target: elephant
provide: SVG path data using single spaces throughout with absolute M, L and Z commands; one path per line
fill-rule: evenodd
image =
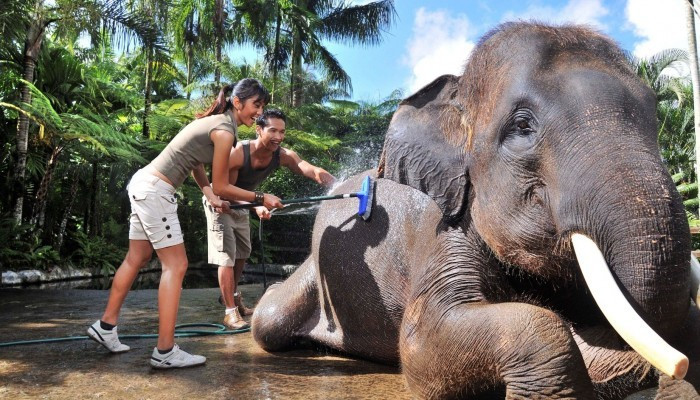
M 578 25 L 551 26 L 535 22 L 504 23 L 483 36 L 469 56 L 461 76 L 443 75 L 400 103 L 388 128 L 379 167 L 345 181 L 334 193 L 355 191 L 365 175 L 376 180 L 369 221 L 356 217 L 357 205 L 351 201 L 327 202 L 320 207 L 314 224 L 310 256 L 287 280 L 266 290 L 252 317 L 253 339 L 271 353 L 303 347 L 330 350 L 351 356 L 400 366 L 408 388 L 416 398 L 542 398 L 617 399 L 654 385 L 668 395 L 695 396 L 699 312 L 691 303 L 690 233 L 683 205 L 660 156 L 656 137 L 655 94 L 633 73 L 620 47 L 602 34 Z

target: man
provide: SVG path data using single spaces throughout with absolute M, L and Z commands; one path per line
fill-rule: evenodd
M 323 168 L 317 167 L 301 159 L 294 151 L 281 147 L 286 131 L 286 117 L 282 111 L 274 109 L 265 110 L 256 121 L 256 139 L 251 141 L 242 141 L 231 151 L 229 159 L 229 182 L 239 188 L 253 191 L 273 172 L 279 167 L 283 166 L 324 186 L 330 186 L 335 182 L 335 178 Z M 250 240 L 249 209 L 237 209 L 224 213 L 213 207 L 204 197 L 203 202 L 208 224 L 208 241 L 209 263 L 219 265 L 218 272 L 219 285 L 225 310 L 224 325 L 230 329 L 241 329 L 250 326 L 242 317 L 252 314 L 252 310 L 245 307 L 237 287 L 246 260 L 251 252 Z M 269 210 L 262 205 L 253 209 L 261 220 L 270 219 L 271 215 Z

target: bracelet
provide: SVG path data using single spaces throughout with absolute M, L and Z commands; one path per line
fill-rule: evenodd
M 256 191 L 254 192 L 255 196 L 255 203 L 260 203 L 261 205 L 264 201 L 264 193 Z

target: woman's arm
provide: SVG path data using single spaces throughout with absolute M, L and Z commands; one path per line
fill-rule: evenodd
M 212 189 L 205 170 L 203 164 L 200 164 L 193 169 L 191 174 L 195 181 L 198 185 L 210 204 L 214 207 L 222 210 L 222 212 L 229 212 L 229 204 L 227 201 L 223 201 L 216 195 L 214 193 Z
M 230 132 L 221 130 L 215 130 L 211 132 L 210 137 L 214 145 L 214 152 L 212 164 L 212 181 L 214 194 L 222 198 L 230 200 L 239 200 L 251 202 L 256 202 L 256 193 L 239 188 L 230 184 L 229 179 L 229 159 L 233 143 L 233 136 Z M 261 203 L 269 209 L 274 208 L 282 208 L 283 206 L 278 197 L 270 194 L 263 194 Z
M 292 150 L 283 148 L 280 153 L 280 163 L 295 173 L 306 177 L 324 186 L 330 186 L 335 182 L 336 178 L 324 169 L 313 165 L 302 159 Z

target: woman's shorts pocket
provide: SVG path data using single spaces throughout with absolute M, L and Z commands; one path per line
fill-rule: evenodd
M 158 194 L 163 214 L 167 215 L 176 214 L 178 206 L 177 201 L 174 194 L 162 194 Z

